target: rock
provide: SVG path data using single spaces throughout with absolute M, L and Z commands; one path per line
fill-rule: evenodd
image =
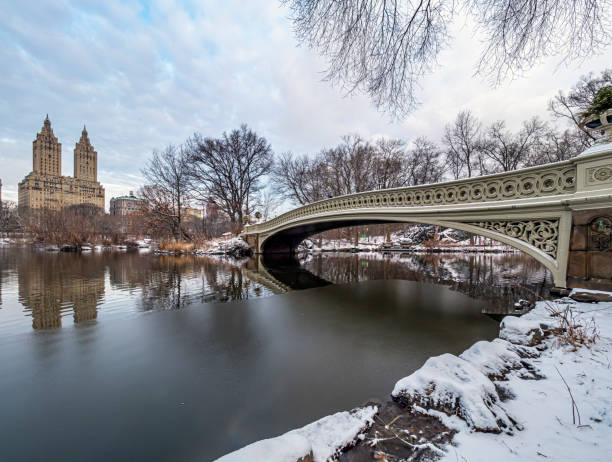
M 431 225 L 417 225 L 412 227 L 404 232 L 404 238 L 408 240 L 413 244 L 420 244 L 427 240 L 432 238 L 435 234 L 435 226 Z
M 588 303 L 607 302 L 612 302 L 612 294 L 608 293 L 585 292 L 579 291 L 574 291 L 568 296 L 572 299 L 578 302 Z
M 553 295 L 564 297 L 569 296 L 572 290 L 568 289 L 559 287 L 554 287 L 550 289 L 550 293 Z

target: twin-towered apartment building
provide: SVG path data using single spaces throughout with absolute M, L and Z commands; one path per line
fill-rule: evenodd
M 33 170 L 19 183 L 18 192 L 18 205 L 21 212 L 30 209 L 46 209 L 59 210 L 65 207 L 77 205 L 92 205 L 104 210 L 105 200 L 105 190 L 97 180 L 97 154 L 89 139 L 87 131 L 84 126 L 80 139 L 76 144 L 74 150 L 74 177 L 62 176 L 61 172 L 62 152 L 62 146 L 53 132 L 50 121 L 47 115 L 41 131 L 33 142 Z
M 97 165 L 98 155 L 90 141 L 86 128 L 83 128 L 80 139 L 76 144 L 74 150 L 74 177 L 62 176 L 61 172 L 62 152 L 62 145 L 54 134 L 48 116 L 44 120 L 43 126 L 33 142 L 33 170 L 18 185 L 18 204 L 20 212 L 43 209 L 60 210 L 65 207 L 87 205 L 98 207 L 100 211 L 104 211 L 105 203 L 105 191 L 103 187 L 97 180 Z M 112 198 L 110 202 L 110 214 L 116 216 L 124 216 L 140 211 L 143 199 L 137 198 L 131 190 L 129 195 Z M 184 215 L 200 220 L 204 218 L 202 210 L 191 207 L 182 208 Z

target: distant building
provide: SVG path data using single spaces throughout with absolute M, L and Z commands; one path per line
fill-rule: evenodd
M 183 207 L 182 210 L 184 216 L 189 217 L 193 217 L 197 219 L 202 220 L 203 218 L 203 211 L 200 209 L 189 207 Z
M 206 218 L 210 221 L 216 221 L 222 211 L 221 210 L 214 200 L 210 199 L 206 202 L 205 211 Z
M 129 195 L 125 196 L 115 197 L 111 198 L 110 203 L 110 214 L 114 216 L 124 216 L 129 215 L 137 211 L 141 208 L 143 200 L 139 198 L 134 195 L 133 191 L 129 191 Z
M 33 142 L 33 170 L 19 183 L 18 196 L 18 203 L 20 211 L 31 209 L 46 209 L 59 210 L 65 207 L 80 205 L 92 205 L 104 210 L 104 189 L 97 180 L 97 154 L 90 141 L 84 126 L 81 137 L 74 150 L 74 177 L 61 176 L 61 146 L 54 134 L 47 115 L 41 131 Z

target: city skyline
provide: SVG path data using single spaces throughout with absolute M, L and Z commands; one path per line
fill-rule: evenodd
M 467 19 L 452 31 L 456 39 L 440 56 L 440 66 L 422 81 L 421 107 L 402 121 L 391 121 L 388 115 L 377 112 L 366 95 L 356 94 L 346 97 L 343 90 L 321 80 L 327 63 L 313 51 L 297 46 L 287 8 L 276 2 L 225 3 L 221 6 L 213 2 L 169 2 L 151 5 L 132 1 L 121 5 L 89 5 L 78 3 L 46 5 L 25 1 L 17 5 L 7 5 L 8 13 L 0 21 L 0 35 L 5 45 L 0 52 L 0 58 L 13 64 L 0 78 L 0 178 L 3 182 L 3 199 L 17 201 L 17 184 L 30 169 L 30 142 L 47 112 L 57 128 L 56 134 L 67 147 L 75 144 L 84 122 L 95 137 L 96 150 L 100 153 L 99 180 L 106 188 L 106 210 L 111 197 L 122 195 L 144 183 L 139 170 L 155 149 L 162 150 L 168 143 L 178 144 L 196 131 L 214 137 L 245 123 L 269 140 L 275 152 L 315 153 L 338 142 L 346 133 L 357 133 L 367 138 L 383 135 L 411 140 L 424 134 L 438 143 L 445 123 L 449 123 L 460 109 L 471 109 L 482 121 L 506 120 L 511 129 L 516 129 L 522 121 L 536 114 L 548 120 L 547 103 L 559 90 L 567 90 L 587 71 L 599 72 L 612 62 L 611 51 L 567 67 L 553 57 L 529 70 L 524 76 L 494 88 L 473 72 L 478 55 L 478 37 Z M 63 176 L 74 169 L 69 157 L 62 165 Z

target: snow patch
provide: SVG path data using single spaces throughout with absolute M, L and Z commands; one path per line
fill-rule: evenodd
M 456 415 L 464 420 L 471 429 L 498 433 L 504 431 L 510 431 L 514 426 L 514 422 L 501 405 L 501 401 L 494 385 L 480 370 L 469 362 L 451 354 L 445 354 L 430 358 L 419 370 L 397 382 L 391 395 L 411 405 L 415 403 L 421 406 L 445 412 L 448 415 Z
M 610 354 L 612 350 L 612 302 L 600 302 L 596 304 L 571 302 L 567 298 L 553 302 L 538 302 L 533 310 L 519 319 L 507 317 L 503 320 L 501 334 L 523 345 L 543 326 L 558 327 L 558 319 L 550 316 L 551 308 L 562 311 L 570 302 L 577 322 L 595 321 L 600 334 L 596 343 L 589 348 L 583 347 L 576 349 L 560 346 L 553 336 L 541 339 L 539 357 L 528 360 L 538 365 L 545 378 L 541 380 L 526 380 L 518 374 L 509 374 L 503 385 L 514 397 L 503 405 L 524 428 L 512 436 L 459 430 L 441 461 L 448 462 L 467 459 L 471 462 L 543 460 L 565 461 L 582 460 L 605 462 L 610 460 L 610 437 L 612 433 L 612 370 Z M 500 348 L 494 342 L 479 342 L 460 356 L 471 359 L 483 371 L 498 371 L 501 364 L 492 357 L 492 350 Z M 519 346 L 518 355 L 531 352 L 535 349 Z M 568 385 L 580 415 L 573 412 Z M 486 356 L 490 359 L 479 359 L 478 355 Z M 497 354 L 507 354 L 500 349 Z M 586 292 L 582 288 L 575 292 Z M 612 294 L 600 291 L 594 293 Z M 443 422 L 451 428 L 450 422 Z
M 547 326 L 542 324 L 541 319 L 531 319 L 527 316 L 520 317 L 508 316 L 502 320 L 501 327 L 500 338 L 508 341 L 514 344 L 523 345 L 531 345 L 535 342 L 537 337 L 540 337 L 544 335 L 542 328 Z
M 339 454 L 341 450 L 351 445 L 358 439 L 359 435 L 373 423 L 374 416 L 378 411 L 377 406 L 369 406 L 349 411 L 340 412 L 323 418 L 305 426 L 275 438 L 259 441 L 220 458 L 216 462 L 257 462 L 261 461 L 278 462 L 295 462 L 312 452 L 313 462 L 324 462 Z
M 372 424 L 374 416 L 379 410 L 375 405 L 348 411 L 341 412 L 328 416 L 299 429 L 289 432 L 289 434 L 296 434 L 304 437 L 311 442 L 312 446 L 314 461 L 326 461 L 339 453 L 339 451 L 353 443 L 361 432 Z
M 259 441 L 245 447 L 222 457 L 216 460 L 219 462 L 239 462 L 254 461 L 295 462 L 311 454 L 312 449 L 309 441 L 304 437 L 297 434 L 288 433 L 278 437 Z
M 459 357 L 469 362 L 485 375 L 491 379 L 496 378 L 502 378 L 511 371 L 517 371 L 524 378 L 540 378 L 537 370 L 526 358 L 539 356 L 537 350 L 533 348 L 515 345 L 503 339 L 495 339 L 491 342 L 485 341 L 479 341 L 461 354 Z

